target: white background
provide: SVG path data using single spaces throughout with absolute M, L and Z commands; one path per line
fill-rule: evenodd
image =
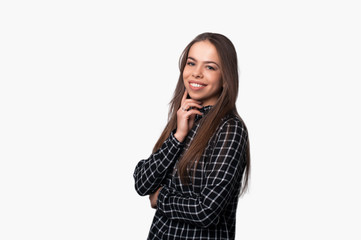
M 252 159 L 252 175 L 249 193 L 240 199 L 238 212 L 236 239 L 361 239 L 360 144 L 361 16 L 357 1 L 285 0 L 265 1 L 85 1 L 74 0 L 70 1 L 0 1 L 0 239 L 146 239 L 154 212 L 150 207 L 148 198 L 138 196 L 134 189 L 133 171 L 138 161 L 148 157 L 167 120 L 168 103 L 171 99 L 178 76 L 178 60 L 182 50 L 197 34 L 207 31 L 222 33 L 231 39 L 238 52 L 240 75 L 240 94 L 237 102 L 239 111 L 247 125 L 250 135 Z

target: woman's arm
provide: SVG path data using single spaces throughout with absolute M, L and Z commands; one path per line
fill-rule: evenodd
M 248 143 L 248 134 L 246 128 L 241 122 L 234 119 L 229 119 L 221 128 L 216 141 L 209 163 L 206 163 L 206 167 L 205 171 L 206 177 L 206 183 L 199 196 L 184 196 L 180 193 L 165 186 L 159 192 L 157 206 L 158 210 L 164 213 L 169 218 L 183 221 L 203 227 L 208 227 L 213 224 L 217 224 L 220 214 L 230 199 L 232 193 L 237 192 L 234 188 L 239 187 L 244 167 L 243 159 L 245 152 L 245 147 Z
M 186 137 L 190 129 L 193 127 L 196 114 L 203 115 L 197 108 L 202 108 L 200 104 L 201 102 L 191 99 L 187 99 L 188 92 L 185 89 L 182 99 L 182 105 L 177 112 L 177 127 L 174 133 L 174 130 L 167 140 L 163 144 L 159 150 L 151 155 L 148 159 L 140 161 L 136 167 L 134 174 L 136 192 L 142 196 L 154 193 L 158 188 L 160 184 L 166 175 L 167 170 L 171 167 L 178 157 L 183 145 L 182 143 Z
M 141 160 L 137 165 L 134 172 L 133 176 L 135 180 L 135 188 L 139 195 L 144 196 L 155 192 L 166 175 L 166 173 L 176 160 L 182 148 L 183 144 L 178 141 L 174 136 L 173 131 L 171 134 L 162 145 L 160 149 L 155 152 L 147 159 Z

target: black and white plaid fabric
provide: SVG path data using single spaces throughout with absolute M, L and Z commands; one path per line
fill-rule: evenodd
M 206 240 L 235 239 L 235 229 L 236 211 L 240 190 L 243 172 L 245 167 L 246 147 L 248 143 L 248 133 L 243 121 L 232 115 L 225 116 L 216 132 L 209 142 L 197 166 L 194 179 L 189 185 L 182 185 L 177 173 L 176 164 L 183 152 L 187 150 L 199 127 L 199 120 L 203 117 L 197 115 L 195 124 L 184 142 L 180 143 L 174 136 L 174 131 L 166 140 L 160 148 L 147 159 L 141 160 L 136 166 L 134 174 L 136 192 L 143 196 L 151 194 L 162 186 L 157 203 L 157 208 L 150 231 L 148 239 L 187 239 Z M 205 114 L 210 110 L 212 106 L 206 106 L 200 110 Z

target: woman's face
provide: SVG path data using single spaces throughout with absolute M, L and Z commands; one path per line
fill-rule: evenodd
M 203 106 L 214 105 L 219 97 L 221 92 L 223 83 L 221 77 L 221 66 L 217 51 L 213 44 L 206 40 L 194 43 L 189 51 L 187 60 L 186 65 L 183 71 L 183 79 L 185 87 L 189 94 L 192 99 L 196 100 L 201 101 Z

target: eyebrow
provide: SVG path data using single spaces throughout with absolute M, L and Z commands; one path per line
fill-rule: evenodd
M 203 61 L 203 63 L 207 63 L 207 64 L 211 63 L 217 65 L 217 67 L 219 67 L 220 69 L 220 67 L 216 62 L 212 61 Z M 190 59 L 196 62 L 198 61 L 194 58 L 192 57 L 190 57 L 188 56 L 188 59 Z

